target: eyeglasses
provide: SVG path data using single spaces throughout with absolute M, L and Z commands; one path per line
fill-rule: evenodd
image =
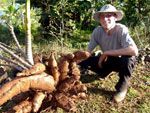
M 105 18 L 103 17 L 109 18 L 113 16 L 116 16 L 116 14 L 108 13 L 110 14 L 100 14 L 99 18 L 100 17 L 101 18 Z

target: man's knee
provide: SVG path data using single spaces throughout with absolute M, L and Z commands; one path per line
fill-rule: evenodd
M 122 56 L 121 60 L 122 58 L 122 63 L 121 67 L 124 69 L 130 70 L 132 72 L 136 64 L 136 60 L 135 56 Z

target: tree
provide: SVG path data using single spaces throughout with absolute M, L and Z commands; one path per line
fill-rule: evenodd
M 30 26 L 31 28 L 30 15 L 30 0 L 26 0 L 26 55 L 23 51 L 18 41 L 14 32 L 14 29 L 12 25 L 11 24 L 12 19 L 11 18 L 15 12 L 14 13 L 15 7 L 15 0 L 13 0 L 12 5 L 11 4 L 9 8 L 8 6 L 8 10 L 10 14 L 9 17 L 10 15 L 9 21 L 6 21 L 6 24 L 11 32 L 11 34 L 16 43 L 16 44 L 18 48 L 19 49 L 15 49 L 1 42 L 0 43 L 0 48 L 5 52 L 14 58 L 16 60 L 12 60 L 8 58 L 7 58 L 4 56 L 0 55 L 0 59 L 2 59 L 13 64 L 9 65 L 11 64 L 3 64 L 1 63 L 0 65 L 5 66 L 9 66 L 15 68 L 20 71 L 24 70 L 22 69 L 27 69 L 31 67 L 34 63 L 33 62 L 32 52 L 31 37 L 31 30 Z M 18 56 L 20 55 L 14 54 L 17 52 L 18 53 L 22 55 L 23 56 L 25 60 L 23 60 Z M 14 51 L 15 51 L 15 52 L 11 52 Z M 16 61 L 17 59 L 17 63 Z
M 32 43 L 31 38 L 31 26 L 30 13 L 30 0 L 26 0 L 26 48 L 27 60 L 33 65 L 34 64 L 33 60 L 32 51 L 32 46 L 31 41 Z

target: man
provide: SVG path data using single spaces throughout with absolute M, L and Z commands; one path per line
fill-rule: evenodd
M 119 24 L 115 22 L 118 21 L 122 19 L 123 15 L 123 13 L 115 8 L 115 7 L 109 4 L 103 6 L 99 12 L 94 13 L 94 19 L 102 25 L 94 29 L 88 47 L 87 51 L 91 52 L 97 45 L 99 45 L 103 53 L 100 57 L 96 56 L 91 57 L 79 63 L 80 66 L 98 73 L 99 76 L 103 78 L 113 71 L 119 72 L 119 80 L 115 87 L 116 88 L 116 92 L 113 97 L 114 101 L 116 102 L 120 102 L 125 98 L 127 91 L 128 87 L 128 83 L 131 77 L 131 75 L 135 66 L 136 62 L 135 56 L 138 54 L 138 50 L 136 45 L 131 37 L 130 37 L 128 29 L 125 25 Z

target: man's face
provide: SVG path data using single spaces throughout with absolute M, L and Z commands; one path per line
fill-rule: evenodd
M 108 13 L 109 12 L 105 13 L 101 13 L 100 16 L 100 22 L 102 26 L 105 30 L 111 30 L 115 25 L 116 21 L 116 17 L 115 13 L 110 13 L 112 12 Z

